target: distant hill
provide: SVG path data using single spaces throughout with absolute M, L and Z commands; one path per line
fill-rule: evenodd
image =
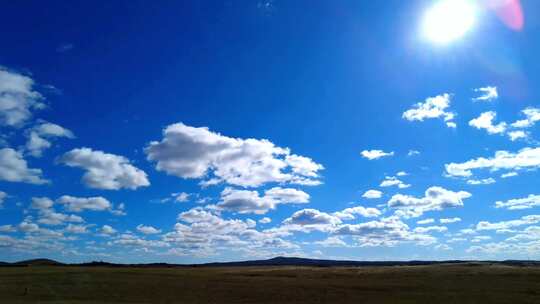
M 540 261 L 527 261 L 517 260 L 495 261 L 471 261 L 457 260 L 435 261 L 365 261 L 339 260 L 313 259 L 294 257 L 280 257 L 262 260 L 254 260 L 230 262 L 218 262 L 199 264 L 174 264 L 160 263 L 138 264 L 118 264 L 100 261 L 95 261 L 84 263 L 65 264 L 51 259 L 33 259 L 12 263 L 0 262 L 0 267 L 10 267 L 17 266 L 21 267 L 32 266 L 67 266 L 90 267 L 144 267 L 151 268 L 174 267 L 238 267 L 261 266 L 304 266 L 321 267 L 344 266 L 354 267 L 367 266 L 411 266 L 426 265 L 449 264 L 466 264 L 470 266 L 477 266 L 489 264 L 496 264 L 514 266 L 540 266 Z
M 11 265 L 18 266 L 57 266 L 66 265 L 62 263 L 51 259 L 38 258 L 40 259 L 33 259 L 21 261 L 13 263 L 11 263 Z

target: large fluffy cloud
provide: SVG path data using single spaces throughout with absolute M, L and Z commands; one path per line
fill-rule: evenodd
M 488 169 L 492 171 L 495 171 L 503 169 L 507 170 L 518 171 L 524 169 L 534 169 L 540 167 L 540 148 L 524 148 L 516 153 L 512 153 L 507 151 L 497 151 L 494 157 L 490 158 L 485 158 L 481 157 L 462 163 L 451 163 L 445 165 L 446 171 L 448 175 L 458 177 L 469 177 L 473 175 L 473 170 L 482 169 Z
M 269 182 L 305 184 L 318 184 L 318 171 L 323 169 L 323 166 L 306 157 L 291 154 L 289 149 L 278 147 L 268 140 L 232 138 L 211 131 L 205 127 L 191 127 L 179 122 L 164 128 L 162 141 L 152 141 L 145 149 L 149 161 L 156 162 L 156 169 L 183 178 L 205 178 L 210 174 L 214 175 L 204 184 L 208 185 L 223 181 L 229 184 L 250 187 L 256 187 Z
M 32 115 L 32 110 L 44 108 L 46 106 L 40 101 L 43 96 L 33 89 L 34 81 L 29 77 L 8 70 L 0 66 L 0 126 L 21 127 Z
M 0 180 L 11 182 L 21 182 L 35 184 L 44 184 L 50 182 L 42 178 L 42 169 L 37 169 L 29 168 L 26 161 L 23 157 L 21 153 L 10 148 L 4 148 L 0 150 Z
M 241 213 L 247 213 L 264 214 L 269 210 L 274 209 L 278 204 L 297 203 L 308 203 L 310 196 L 306 193 L 300 190 L 289 188 L 274 187 L 268 190 L 266 190 L 264 196 L 259 196 L 258 191 L 240 190 L 229 188 L 224 189 L 221 194 L 221 200 L 216 206 L 221 210 L 231 211 Z
M 463 191 L 455 192 L 436 186 L 426 189 L 424 197 L 420 197 L 420 198 L 408 195 L 398 194 L 394 195 L 388 202 L 388 207 L 392 208 L 399 209 L 396 214 L 407 217 L 416 217 L 422 215 L 424 212 L 434 210 L 440 210 L 457 207 L 462 207 L 464 199 L 471 197 L 470 193 Z
M 86 171 L 82 179 L 85 184 L 89 187 L 98 189 L 117 190 L 122 188 L 133 189 L 150 185 L 150 183 L 145 172 L 130 164 L 129 160 L 122 156 L 107 153 L 100 151 L 95 151 L 89 148 L 81 148 L 71 150 L 58 159 L 59 162 L 71 167 L 77 167 L 85 169 Z
M 430 97 L 426 99 L 423 103 L 421 102 L 416 104 L 410 109 L 404 112 L 402 116 L 405 119 L 409 121 L 423 121 L 426 119 L 443 118 L 446 123 L 447 127 L 455 128 L 456 124 L 453 121 L 455 114 L 446 110 L 450 107 L 451 99 L 449 94 L 443 94 L 434 97 Z

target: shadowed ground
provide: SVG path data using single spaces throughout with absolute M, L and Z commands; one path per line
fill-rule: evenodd
M 464 265 L 401 266 L 387 267 L 293 267 L 289 266 L 263 267 L 241 267 L 137 268 L 38 266 L 0 268 L 0 303 L 35 303 L 39 302 L 66 303 L 540 303 L 540 268 L 496 265 Z

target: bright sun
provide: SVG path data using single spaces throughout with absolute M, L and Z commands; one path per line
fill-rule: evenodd
M 467 0 L 440 0 L 433 5 L 424 15 L 422 26 L 422 30 L 424 37 L 436 43 L 445 44 L 455 40 L 461 37 L 472 28 L 475 22 L 476 14 L 476 9 L 472 2 Z

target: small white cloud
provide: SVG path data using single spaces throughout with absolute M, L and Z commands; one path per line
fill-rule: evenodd
M 394 195 L 388 202 L 388 207 L 398 209 L 395 214 L 405 217 L 416 217 L 420 216 L 427 211 L 449 209 L 447 208 L 463 207 L 463 200 L 472 196 L 469 192 L 463 191 L 455 192 L 438 186 L 434 186 L 427 189 L 424 196 L 419 198 L 412 196 L 400 194 Z
M 355 206 L 357 207 L 347 208 L 341 211 L 335 212 L 332 214 L 342 220 L 352 220 L 356 218 L 355 215 L 359 215 L 363 217 L 377 217 L 381 215 L 382 213 L 378 209 L 374 208 L 368 208 L 361 206 Z
M 409 121 L 423 121 L 427 119 L 443 118 L 447 126 L 451 128 L 456 128 L 457 126 L 453 120 L 455 118 L 455 114 L 452 112 L 448 112 L 447 110 L 450 106 L 451 101 L 450 94 L 443 94 L 434 97 L 430 97 L 426 99 L 423 103 L 421 102 L 416 104 L 410 109 L 404 112 L 402 116 L 405 119 Z
M 157 229 L 156 228 L 151 226 L 146 226 L 141 224 L 136 227 L 137 231 L 138 231 L 144 234 L 156 234 L 161 233 L 161 230 Z
M 429 219 L 420 220 L 416 222 L 418 225 L 422 225 L 434 223 L 436 221 L 432 218 L 427 218 Z
M 396 176 L 403 177 L 403 176 L 407 176 L 409 175 L 408 173 L 404 171 L 401 171 L 397 173 Z
M 502 173 L 501 178 L 505 178 L 514 177 L 520 175 L 516 172 L 509 172 L 504 174 L 503 175 Z
M 478 92 L 482 94 L 481 96 L 474 98 L 473 97 L 473 101 L 477 101 L 490 102 L 495 100 L 498 98 L 498 94 L 497 87 L 493 86 L 488 86 L 486 87 L 478 88 L 473 91 Z
M 42 178 L 42 170 L 38 169 L 28 168 L 27 162 L 23 157 L 21 153 L 14 150 L 10 148 L 2 148 L 0 151 L 0 180 L 11 182 L 20 182 L 34 184 L 45 184 L 50 182 Z
M 43 121 L 40 122 L 40 123 L 29 130 L 27 134 L 28 139 L 25 147 L 29 154 L 35 157 L 41 157 L 44 150 L 50 148 L 52 145 L 51 140 L 54 138 L 63 137 L 71 139 L 75 137 L 71 131 L 60 126 L 59 125 Z
M 376 199 L 381 198 L 383 193 L 381 191 L 375 190 L 372 189 L 365 192 L 362 196 L 363 198 L 370 199 Z
M 264 196 L 259 196 L 258 191 L 240 190 L 229 188 L 224 189 L 221 194 L 221 201 L 215 206 L 219 209 L 233 212 L 244 213 L 264 214 L 270 210 L 275 209 L 278 204 L 289 204 L 293 203 L 300 204 L 309 203 L 310 195 L 298 189 L 275 187 L 265 191 Z
M 538 108 L 527 108 L 521 111 L 526 117 L 525 119 L 521 120 L 519 120 L 511 124 L 512 127 L 517 128 L 529 128 L 533 126 L 536 122 L 540 121 L 540 109 Z
M 512 199 L 505 202 L 501 201 L 497 201 L 495 204 L 496 209 L 497 208 L 504 208 L 510 210 L 516 210 L 529 209 L 538 206 L 540 206 L 540 195 L 532 195 L 532 194 L 527 197 L 518 199 Z
M 189 200 L 190 194 L 189 194 L 185 192 L 181 192 L 179 193 L 173 193 L 172 195 L 174 198 L 176 203 L 177 202 L 188 202 Z
M 453 217 L 455 218 L 441 218 L 439 221 L 441 222 L 439 223 L 446 224 L 460 222 L 461 220 L 461 218 L 457 217 Z
M 412 156 L 416 156 L 422 154 L 419 151 L 415 150 L 409 150 L 407 156 L 411 157 Z
M 410 184 L 406 184 L 397 178 L 393 176 L 386 176 L 384 180 L 381 182 L 380 187 L 387 187 L 396 186 L 401 189 L 409 188 L 411 186 Z
M 491 184 L 496 183 L 496 180 L 492 178 L 487 178 L 485 179 L 481 179 L 479 180 L 475 179 L 471 179 L 467 180 L 467 184 L 472 185 L 487 185 Z
M 394 156 L 394 152 L 385 152 L 382 150 L 365 150 L 361 152 L 361 156 L 367 159 L 372 160 L 374 160 L 384 157 Z
M 81 212 L 85 210 L 98 211 L 112 210 L 112 204 L 106 199 L 102 197 L 90 197 L 86 198 L 76 197 L 65 195 L 56 200 L 58 203 L 63 204 L 66 210 L 74 212 Z
M 115 229 L 108 225 L 103 225 L 101 229 L 100 228 L 100 233 L 107 235 L 115 234 L 117 231 Z
M 98 189 L 115 190 L 124 188 L 133 189 L 150 185 L 146 173 L 132 165 L 125 157 L 93 150 L 89 148 L 73 149 L 65 154 L 57 161 L 71 167 L 78 167 L 86 170 L 82 179 L 85 184 L 89 187 Z
M 520 139 L 524 139 L 528 138 L 528 133 L 524 131 L 520 130 L 516 131 L 511 131 L 507 133 L 511 141 L 515 141 Z
M 46 197 L 33 197 L 32 200 L 31 206 L 29 206 L 33 209 L 42 210 L 51 208 L 53 206 L 54 202 L 50 199 Z
M 267 224 L 273 221 L 268 217 L 264 217 L 260 219 L 259 222 L 259 223 L 263 224 Z
M 507 125 L 504 121 L 494 126 L 493 122 L 496 117 L 496 112 L 492 111 L 482 113 L 479 117 L 469 121 L 469 125 L 475 128 L 480 129 L 484 129 L 490 134 L 502 134 L 507 130 Z

